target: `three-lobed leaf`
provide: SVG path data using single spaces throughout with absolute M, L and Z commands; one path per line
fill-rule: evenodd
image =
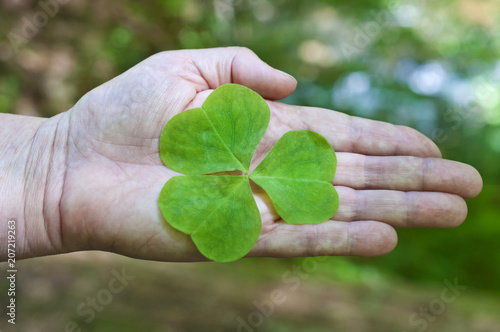
M 246 255 L 256 243 L 262 227 L 260 215 L 250 188 L 249 177 L 268 193 L 278 214 L 288 223 L 318 223 L 329 219 L 337 210 L 339 202 L 337 193 L 331 183 L 336 169 L 335 153 L 325 138 L 314 132 L 306 130 L 288 132 L 279 140 L 257 168 L 248 176 L 250 163 L 257 147 L 264 134 L 270 119 L 270 112 L 266 102 L 256 93 L 249 89 L 235 84 L 226 84 L 213 91 L 200 108 L 191 109 L 174 116 L 165 126 L 160 139 L 160 155 L 166 166 L 187 176 L 172 177 L 165 185 L 160 193 L 159 206 L 167 222 L 173 227 L 189 235 L 201 253 L 210 259 L 222 262 L 233 261 Z M 244 176 L 218 176 L 206 174 L 235 170 L 243 171 Z

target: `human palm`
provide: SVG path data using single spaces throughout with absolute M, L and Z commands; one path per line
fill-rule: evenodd
M 166 52 L 153 56 L 121 75 L 88 93 L 66 115 L 69 119 L 66 172 L 60 205 L 62 242 L 66 250 L 99 249 L 145 259 L 177 261 L 204 260 L 188 236 L 172 228 L 164 219 L 158 207 L 158 198 L 163 185 L 177 173 L 164 166 L 159 155 L 159 139 L 162 129 L 171 117 L 187 109 L 200 106 L 211 91 L 220 85 L 231 82 L 245 85 L 269 100 L 281 99 L 293 92 L 296 83 L 292 78 L 265 65 L 249 50 L 238 48 Z M 285 105 L 270 100 L 271 118 L 269 126 L 254 156 L 251 169 L 256 166 L 284 133 L 290 130 L 309 129 L 324 135 L 337 153 L 338 167 L 333 183 L 339 193 L 340 207 L 332 220 L 316 225 L 288 225 L 281 220 L 260 188 L 253 186 L 264 227 L 257 243 L 249 255 L 282 257 L 317 255 L 349 255 L 372 256 L 387 253 L 393 249 L 397 241 L 394 227 L 450 227 L 459 225 L 465 218 L 467 209 L 463 197 L 472 197 L 480 193 L 482 182 L 476 170 L 467 165 L 441 159 L 440 151 L 428 138 L 409 128 L 357 118 L 329 110 Z

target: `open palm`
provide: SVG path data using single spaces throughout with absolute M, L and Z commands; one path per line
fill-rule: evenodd
M 281 99 L 292 93 L 296 84 L 293 78 L 269 67 L 250 51 L 242 48 L 217 49 L 163 52 L 147 59 L 123 74 L 88 93 L 67 114 L 69 127 L 65 176 L 60 204 L 62 244 L 67 251 L 90 249 L 106 250 L 138 258 L 174 261 L 204 260 L 188 236 L 170 227 L 159 210 L 158 198 L 163 185 L 177 173 L 165 167 L 159 156 L 159 139 L 162 129 L 171 117 L 187 109 L 199 106 L 213 89 L 225 83 L 242 84 L 254 90 L 270 101 L 271 121 L 252 161 L 253 169 L 283 134 L 289 130 L 309 129 L 324 135 L 337 153 L 338 169 L 333 182 L 339 194 L 340 206 L 332 220 L 316 225 L 289 225 L 280 220 L 267 197 L 258 187 L 253 188 L 263 222 L 262 234 L 249 256 L 270 256 L 281 257 L 319 255 L 349 255 L 372 256 L 387 253 L 395 247 L 397 238 L 394 227 L 451 227 L 459 225 L 466 217 L 467 208 L 463 199 L 477 195 L 482 187 L 481 178 L 475 169 L 467 165 L 442 159 L 438 148 L 429 139 L 410 128 L 353 117 L 329 110 L 285 105 L 271 100 Z

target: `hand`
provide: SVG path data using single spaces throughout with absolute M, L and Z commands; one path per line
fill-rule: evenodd
M 173 261 L 191 261 L 204 259 L 187 235 L 175 230 L 166 223 L 158 207 L 158 197 L 163 186 L 175 173 L 164 166 L 159 156 L 159 139 L 162 129 L 170 118 L 187 109 L 200 106 L 211 91 L 220 85 L 231 82 L 247 86 L 268 100 L 282 99 L 293 92 L 297 83 L 293 78 L 268 66 L 249 50 L 241 48 L 175 51 L 157 54 L 85 95 L 73 108 L 60 118 L 60 128 L 67 130 L 67 141 L 64 145 L 65 171 L 60 199 L 53 203 L 59 207 L 60 217 L 49 221 L 52 241 L 58 252 L 93 249 L 106 250 L 137 258 Z M 481 190 L 482 182 L 478 172 L 468 165 L 441 159 L 440 151 L 433 142 L 413 129 L 349 116 L 325 109 L 291 106 L 269 100 L 272 116 L 269 127 L 254 157 L 252 168 L 258 164 L 276 141 L 288 130 L 308 129 L 318 132 L 327 138 L 337 153 L 338 169 L 333 182 L 340 196 L 340 207 L 332 220 L 316 225 L 291 225 L 281 222 L 264 195 L 255 194 L 262 217 L 263 226 L 261 236 L 249 256 L 270 256 L 281 257 L 319 255 L 343 255 L 374 256 L 390 252 L 397 243 L 396 227 L 455 227 L 464 221 L 467 209 L 463 198 L 475 197 Z

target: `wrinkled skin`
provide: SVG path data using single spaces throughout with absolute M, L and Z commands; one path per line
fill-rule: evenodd
M 413 129 L 355 117 L 324 109 L 284 105 L 275 101 L 286 97 L 294 91 L 296 82 L 293 78 L 268 66 L 249 50 L 241 48 L 216 49 L 176 51 L 160 53 L 149 58 L 119 76 L 86 94 L 74 107 L 59 118 L 59 128 L 67 139 L 55 153 L 64 153 L 64 176 L 55 178 L 59 183 L 50 185 L 61 188 L 61 194 L 47 208 L 48 212 L 57 210 L 47 228 L 51 244 L 57 252 L 97 249 L 110 251 L 137 258 L 170 261 L 195 261 L 204 259 L 188 236 L 170 227 L 163 218 L 158 206 L 158 197 L 163 186 L 175 173 L 164 166 L 159 155 L 159 137 L 164 126 L 172 116 L 187 109 L 199 106 L 213 89 L 225 83 L 237 83 L 251 88 L 269 101 L 271 116 L 269 127 L 254 157 L 252 169 L 258 164 L 276 141 L 288 130 L 310 129 L 324 135 L 337 153 L 338 167 L 333 183 L 339 193 L 340 207 L 332 220 L 316 225 L 290 225 L 280 221 L 267 197 L 254 186 L 255 195 L 262 217 L 263 226 L 261 236 L 249 256 L 267 256 L 282 257 L 320 255 L 341 255 L 374 256 L 391 252 L 397 243 L 396 227 L 456 227 L 465 220 L 467 209 L 464 199 L 476 196 L 482 188 L 481 178 L 475 169 L 465 164 L 441 159 L 440 151 L 433 142 Z

